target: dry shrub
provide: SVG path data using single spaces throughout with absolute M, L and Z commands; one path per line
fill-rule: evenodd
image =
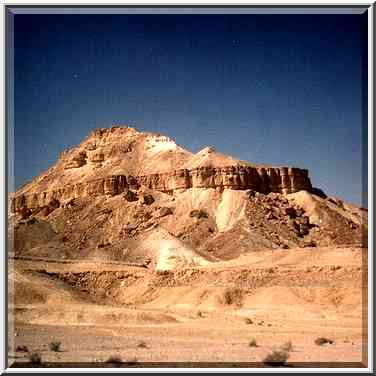
M 61 341 L 57 340 L 53 340 L 49 345 L 51 351 L 58 352 L 60 351 L 61 343 Z
M 254 339 L 253 337 L 249 343 L 249 347 L 258 347 L 255 337 Z
M 138 348 L 147 348 L 147 345 L 145 341 L 139 341 L 137 345 Z
M 38 352 L 34 352 L 30 354 L 29 355 L 29 360 L 32 364 L 37 365 L 41 364 L 42 360 L 41 356 Z
M 315 340 L 315 344 L 321 346 L 327 344 L 333 344 L 334 342 L 333 340 L 323 337 L 319 337 Z
M 228 288 L 224 291 L 223 296 L 223 303 L 226 305 L 235 305 L 240 306 L 242 302 L 243 294 L 241 289 L 237 288 Z
M 282 350 L 275 350 L 270 354 L 269 354 L 264 358 L 263 363 L 274 367 L 282 366 L 286 365 L 286 362 L 289 356 L 289 352 Z
M 28 347 L 25 345 L 19 345 L 16 347 L 16 351 L 19 352 L 29 352 Z
M 106 363 L 116 364 L 120 364 L 124 362 L 122 361 L 121 357 L 118 355 L 111 355 L 106 361 Z

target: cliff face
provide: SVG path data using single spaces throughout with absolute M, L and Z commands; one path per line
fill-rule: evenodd
M 78 145 L 62 153 L 57 163 L 48 170 L 15 192 L 11 200 L 11 211 L 16 212 L 47 207 L 46 211 L 53 210 L 56 206 L 56 201 L 60 203 L 73 198 L 116 195 L 130 189 L 137 189 L 141 186 L 171 194 L 193 188 L 205 188 L 243 190 L 249 189 L 263 193 L 274 192 L 288 194 L 303 190 L 310 191 L 312 187 L 307 170 L 297 168 L 256 166 L 218 152 L 212 147 L 207 147 L 194 154 L 178 145 L 175 141 L 163 135 L 146 132 L 141 132 L 129 127 L 114 127 L 94 130 Z
M 256 168 L 237 165 L 217 168 L 211 167 L 202 167 L 190 170 L 186 169 L 181 169 L 166 173 L 158 173 L 134 177 L 122 175 L 114 175 L 103 178 L 94 179 L 81 183 L 66 185 L 54 190 L 37 193 L 15 195 L 12 199 L 11 206 L 11 212 L 20 212 L 26 209 L 36 209 L 51 206 L 52 202 L 56 207 L 56 201 L 60 202 L 79 197 L 92 197 L 104 195 L 114 196 L 130 189 L 138 189 L 141 185 L 151 189 L 171 194 L 175 192 L 195 188 L 207 188 L 245 190 L 250 189 L 263 193 L 275 192 L 286 194 L 292 193 L 302 190 L 310 191 L 312 187 L 307 170 L 303 169 L 282 167 L 278 168 Z
M 202 167 L 190 170 L 185 169 L 176 170 L 170 173 L 145 175 L 137 178 L 139 183 L 149 188 L 165 192 L 172 192 L 176 190 L 195 188 L 214 188 L 243 190 L 250 189 L 263 193 L 276 192 L 287 194 L 302 190 L 311 190 L 311 183 L 306 170 L 295 168 L 257 168 L 236 165 L 232 166 L 216 168 L 210 167 Z

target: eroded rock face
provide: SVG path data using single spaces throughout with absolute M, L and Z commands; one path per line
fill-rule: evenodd
M 128 189 L 127 188 L 123 194 L 123 197 L 126 201 L 131 202 L 137 201 L 138 199 L 138 195 L 134 192 Z
M 78 183 L 74 185 L 66 185 L 57 190 L 26 195 L 18 195 L 11 200 L 11 212 L 19 212 L 25 208 L 34 209 L 48 206 L 52 199 L 59 201 L 82 197 L 92 197 L 104 195 L 113 196 L 125 192 L 129 189 L 136 190 L 142 185 L 150 189 L 172 194 L 175 190 L 183 190 L 193 188 L 211 188 L 245 190 L 251 190 L 263 193 L 274 192 L 288 194 L 303 190 L 312 191 L 312 186 L 308 174 L 308 170 L 284 167 L 276 168 L 256 168 L 238 165 L 218 168 L 210 167 L 202 167 L 190 170 L 186 169 L 175 170 L 171 172 L 152 174 L 138 177 L 119 175 L 114 175 L 89 181 L 84 183 Z M 100 156 L 97 163 L 104 161 Z
M 82 167 L 83 166 L 87 163 L 87 156 L 86 152 L 82 151 L 80 152 L 74 156 L 72 158 L 65 166 L 65 169 L 78 168 Z
M 151 194 L 147 194 L 143 193 L 140 196 L 140 203 L 144 205 L 149 205 L 153 204 L 155 200 Z
M 101 167 L 103 162 L 104 162 L 104 154 L 99 152 L 94 152 L 96 151 L 92 152 L 89 158 L 90 163 L 96 167 Z

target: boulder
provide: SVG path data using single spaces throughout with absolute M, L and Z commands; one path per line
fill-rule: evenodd
M 208 218 L 208 214 L 205 211 L 201 210 L 192 210 L 190 213 L 190 217 L 201 219 L 199 218 Z
M 20 215 L 22 220 L 29 218 L 31 214 L 31 210 L 29 208 L 23 207 L 22 207 L 20 211 Z
M 153 204 L 155 200 L 151 194 L 143 193 L 140 196 L 140 203 L 144 205 L 149 205 Z
M 138 200 L 138 198 L 137 193 L 134 192 L 128 189 L 123 193 L 123 198 L 128 202 L 133 202 Z
M 285 207 L 285 215 L 289 216 L 288 217 L 293 219 L 296 218 L 297 214 L 295 208 L 291 207 L 287 207 L 286 209 Z
M 170 215 L 174 214 L 173 213 L 172 209 L 168 207 L 163 207 L 159 209 L 158 216 L 160 218 Z

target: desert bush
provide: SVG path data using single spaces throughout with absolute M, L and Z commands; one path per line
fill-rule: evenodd
M 29 360 L 32 364 L 37 365 L 37 364 L 41 364 L 42 360 L 41 355 L 38 353 L 36 352 L 32 352 L 34 353 L 29 354 Z
M 224 303 L 227 305 L 241 305 L 242 299 L 242 292 L 240 289 L 236 288 L 227 288 L 224 293 L 223 296 Z
M 16 351 L 21 352 L 27 352 L 29 351 L 27 346 L 25 345 L 19 345 L 16 347 Z
M 288 342 L 284 343 L 281 347 L 282 350 L 287 351 L 287 352 L 292 351 L 293 347 L 291 341 L 289 340 Z
M 118 355 L 111 355 L 106 361 L 106 363 L 118 364 L 123 363 L 123 362 L 120 356 Z
M 49 345 L 51 351 L 58 352 L 60 351 L 61 343 L 61 341 L 55 339 L 55 340 L 52 341 Z
M 139 341 L 137 345 L 138 348 L 147 348 L 147 345 L 145 341 Z
M 245 321 L 245 323 L 249 325 L 252 324 L 253 324 L 253 322 L 250 318 L 246 318 Z
M 289 352 L 282 350 L 274 350 L 274 351 L 266 356 L 263 361 L 264 364 L 272 366 L 284 366 L 289 356 Z
M 325 344 L 333 344 L 334 342 L 333 340 L 323 337 L 319 337 L 315 340 L 315 344 L 321 346 Z
M 198 317 L 203 317 L 204 315 L 202 311 L 198 311 L 197 314 Z
M 253 337 L 249 343 L 249 347 L 258 347 L 255 337 L 254 339 Z

